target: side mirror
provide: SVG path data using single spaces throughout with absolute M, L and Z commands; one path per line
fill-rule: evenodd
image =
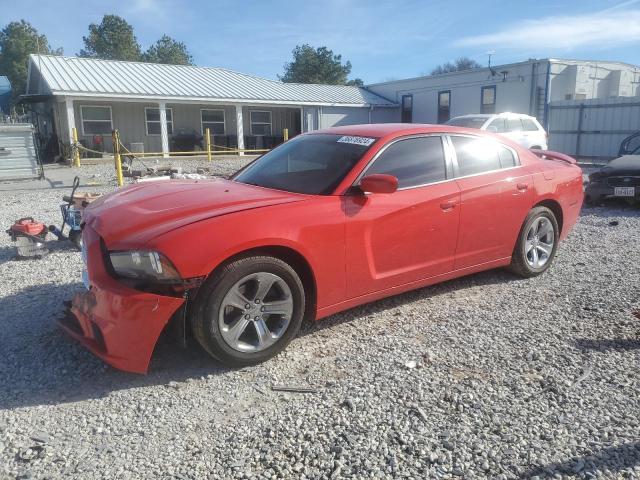
M 371 174 L 362 178 L 359 185 L 361 190 L 365 193 L 386 193 L 384 194 L 394 193 L 398 188 L 398 179 L 394 176 L 386 174 Z

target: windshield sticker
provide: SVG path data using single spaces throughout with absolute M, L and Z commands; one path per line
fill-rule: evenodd
M 375 140 L 375 138 L 362 137 L 354 136 L 342 136 L 336 141 L 339 143 L 346 143 L 365 146 L 370 146 Z

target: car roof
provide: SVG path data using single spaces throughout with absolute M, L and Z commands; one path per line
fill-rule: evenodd
M 461 127 L 438 124 L 388 123 L 383 123 L 379 124 L 365 124 L 334 127 L 308 132 L 308 134 L 327 134 L 346 135 L 376 137 L 396 136 L 412 134 L 427 133 L 472 132 L 476 134 L 477 130 L 466 129 Z
M 487 119 L 497 117 L 523 117 L 535 119 L 535 117 L 526 114 L 510 112 L 502 112 L 495 114 L 469 114 L 457 116 L 451 119 L 458 118 L 485 118 Z
M 498 116 L 498 114 L 468 114 L 464 115 L 460 115 L 455 117 L 452 117 L 452 119 L 457 118 L 486 118 L 486 119 Z

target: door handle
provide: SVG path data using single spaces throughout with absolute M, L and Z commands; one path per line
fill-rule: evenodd
M 440 206 L 443 211 L 447 211 L 451 210 L 456 207 L 456 202 L 452 201 L 445 201 L 440 204 Z
M 517 185 L 517 189 L 521 192 L 525 192 L 529 188 L 528 184 L 524 183 L 518 183 Z

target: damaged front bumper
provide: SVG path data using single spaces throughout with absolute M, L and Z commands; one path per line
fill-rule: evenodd
M 166 296 L 143 292 L 127 287 L 112 277 L 105 267 L 104 254 L 99 235 L 92 229 L 86 225 L 83 234 L 87 272 L 86 279 L 89 290 L 75 295 L 68 313 L 60 323 L 61 327 L 71 336 L 108 364 L 121 370 L 137 373 L 146 373 L 155 346 L 162 330 L 176 312 L 185 303 L 183 298 Z

